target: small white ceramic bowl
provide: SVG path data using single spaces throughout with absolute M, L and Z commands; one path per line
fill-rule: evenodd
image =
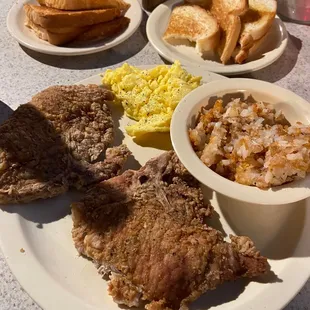
M 296 181 L 280 186 L 264 190 L 254 187 L 243 185 L 229 180 L 221 176 L 203 164 L 194 151 L 191 145 L 188 135 L 188 128 L 194 128 L 196 123 L 198 114 L 202 107 L 208 106 L 211 107 L 214 102 L 214 98 L 225 96 L 224 103 L 232 93 L 234 98 L 252 95 L 255 100 L 267 102 L 273 104 L 277 110 L 280 109 L 291 124 L 300 121 L 305 124 L 310 124 L 310 103 L 288 90 L 282 88 L 273 84 L 257 80 L 236 78 L 222 81 L 214 81 L 199 87 L 187 95 L 179 104 L 174 112 L 171 124 L 171 138 L 174 149 L 182 163 L 195 178 L 205 185 L 217 192 L 234 199 L 251 203 L 262 204 L 270 204 L 275 205 L 291 203 L 304 199 L 310 196 L 310 174 L 304 179 Z

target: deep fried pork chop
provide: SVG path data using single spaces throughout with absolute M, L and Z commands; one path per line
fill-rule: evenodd
M 150 302 L 146 307 L 149 310 L 188 309 L 188 304 L 208 290 L 214 289 L 220 283 L 242 277 L 255 277 L 265 272 L 268 264 L 266 258 L 261 256 L 248 237 L 231 236 L 231 243 L 225 242 L 221 233 L 203 223 L 205 216 L 211 215 L 212 207 L 204 204 L 202 192 L 197 181 L 193 179 L 180 163 L 174 152 L 168 152 L 151 160 L 138 171 L 126 171 L 121 175 L 103 182 L 93 187 L 81 202 L 72 204 L 73 226 L 72 235 L 78 252 L 90 258 L 100 266 L 99 271 L 103 274 L 111 273 L 109 285 L 109 292 L 117 303 L 121 303 L 131 306 L 138 306 L 140 299 Z
M 20 106 L 7 121 L 0 125 L 0 203 L 27 202 L 35 199 L 52 197 L 64 193 L 71 187 L 81 188 L 87 185 L 104 180 L 117 175 L 121 169 L 129 154 L 127 147 L 123 146 L 107 150 L 105 161 L 93 163 L 113 140 L 113 123 L 110 111 L 105 102 L 113 100 L 113 93 L 103 88 L 93 85 L 86 86 L 80 85 L 73 86 L 57 86 L 51 87 L 34 96 L 31 102 Z

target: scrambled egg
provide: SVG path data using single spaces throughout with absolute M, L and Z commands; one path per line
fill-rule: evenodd
M 121 103 L 127 116 L 137 121 L 135 124 L 126 127 L 127 133 L 131 136 L 138 136 L 152 132 L 169 132 L 170 128 L 170 123 L 173 112 L 181 99 L 191 91 L 199 86 L 201 82 L 201 77 L 195 77 L 188 73 L 181 67 L 180 62 L 176 61 L 172 66 L 161 65 L 148 70 L 144 70 L 125 64 L 114 70 L 108 69 L 103 76 L 102 82 L 109 85 L 116 96 L 116 103 Z

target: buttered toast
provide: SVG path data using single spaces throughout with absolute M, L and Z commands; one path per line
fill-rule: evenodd
M 204 55 L 207 52 L 216 49 L 219 43 L 220 36 L 219 27 L 215 18 L 208 12 L 202 8 L 196 5 L 184 5 L 178 6 L 173 9 L 168 26 L 164 34 L 163 39 L 170 44 L 178 45 L 178 42 L 184 43 L 184 41 L 195 42 L 197 51 L 200 55 Z
M 121 17 L 105 23 L 103 23 L 97 24 L 92 26 L 87 30 L 79 35 L 75 38 L 74 42 L 95 41 L 108 38 L 121 32 L 129 26 L 130 19 L 126 17 Z
M 43 40 L 47 41 L 51 44 L 58 46 L 60 46 L 65 44 L 73 40 L 79 35 L 88 29 L 89 25 L 88 27 L 78 28 L 73 28 L 69 31 L 68 32 L 65 28 L 62 33 L 57 29 L 59 32 L 52 32 L 51 30 L 47 29 L 44 28 L 39 25 L 35 24 L 31 19 L 27 18 L 26 17 L 25 24 L 26 26 L 33 30 L 37 37 L 38 37 Z
M 263 40 L 259 40 L 264 37 L 269 30 L 273 23 L 274 19 L 276 15 L 277 6 L 277 2 L 274 0 L 249 0 L 249 8 L 245 14 L 241 17 L 241 21 L 242 25 L 241 30 L 239 41 L 239 51 L 235 57 L 235 63 L 242 63 L 249 55 L 251 48 L 255 45 L 260 45 Z
M 56 9 L 43 6 L 34 5 L 28 4 L 24 4 L 24 10 L 27 17 L 36 24 L 42 27 L 47 28 L 52 27 L 56 28 L 71 27 L 82 27 L 100 23 L 109 21 L 121 16 L 122 13 L 121 10 L 115 8 L 95 10 L 79 11 L 63 11 Z
M 195 4 L 200 6 L 211 13 L 216 19 L 220 27 L 221 35 L 220 43 L 218 48 L 218 52 L 222 63 L 227 63 L 230 59 L 237 44 L 240 35 L 241 29 L 241 21 L 240 16 L 246 12 L 248 8 L 248 0 L 185 0 L 186 3 Z
M 277 0 L 249 0 L 249 10 L 241 17 L 242 25 L 242 33 L 240 34 L 246 33 L 250 33 L 254 41 L 258 40 L 263 37 L 270 28 L 274 20 L 276 14 L 277 8 Z
M 68 10 L 72 11 L 79 10 L 92 10 L 96 9 L 115 8 L 122 10 L 127 10 L 130 6 L 130 5 L 122 0 L 103 0 L 105 1 L 99 0 L 38 0 L 38 1 L 40 5 L 49 7 L 62 10 Z
M 126 28 L 130 21 L 127 17 L 124 17 L 125 11 L 118 8 L 97 9 L 73 11 L 67 11 L 44 6 L 25 4 L 24 9 L 26 16 L 25 21 L 25 25 L 34 31 L 35 34 L 41 39 L 47 41 L 51 44 L 59 46 L 75 41 L 79 42 L 99 40 L 107 38 L 117 34 Z M 80 3 L 78 0 L 74 3 Z

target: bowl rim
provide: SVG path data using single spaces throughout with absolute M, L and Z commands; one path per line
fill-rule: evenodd
M 191 92 L 182 99 L 174 111 L 170 128 L 170 134 L 173 147 L 180 160 L 187 170 L 200 182 L 215 191 L 228 197 L 241 201 L 263 205 L 279 205 L 291 203 L 302 200 L 310 196 L 310 175 L 303 179 L 286 184 L 281 186 L 273 187 L 267 190 L 263 190 L 255 187 L 244 185 L 229 180 L 221 176 L 203 164 L 194 151 L 191 145 L 188 135 L 189 119 L 192 115 L 194 109 L 203 101 L 219 93 L 242 92 L 254 92 L 264 94 L 298 108 L 299 114 L 309 114 L 309 125 L 310 123 L 310 104 L 305 100 L 296 94 L 279 86 L 264 81 L 242 78 L 236 78 L 223 81 L 214 81 L 201 86 Z

